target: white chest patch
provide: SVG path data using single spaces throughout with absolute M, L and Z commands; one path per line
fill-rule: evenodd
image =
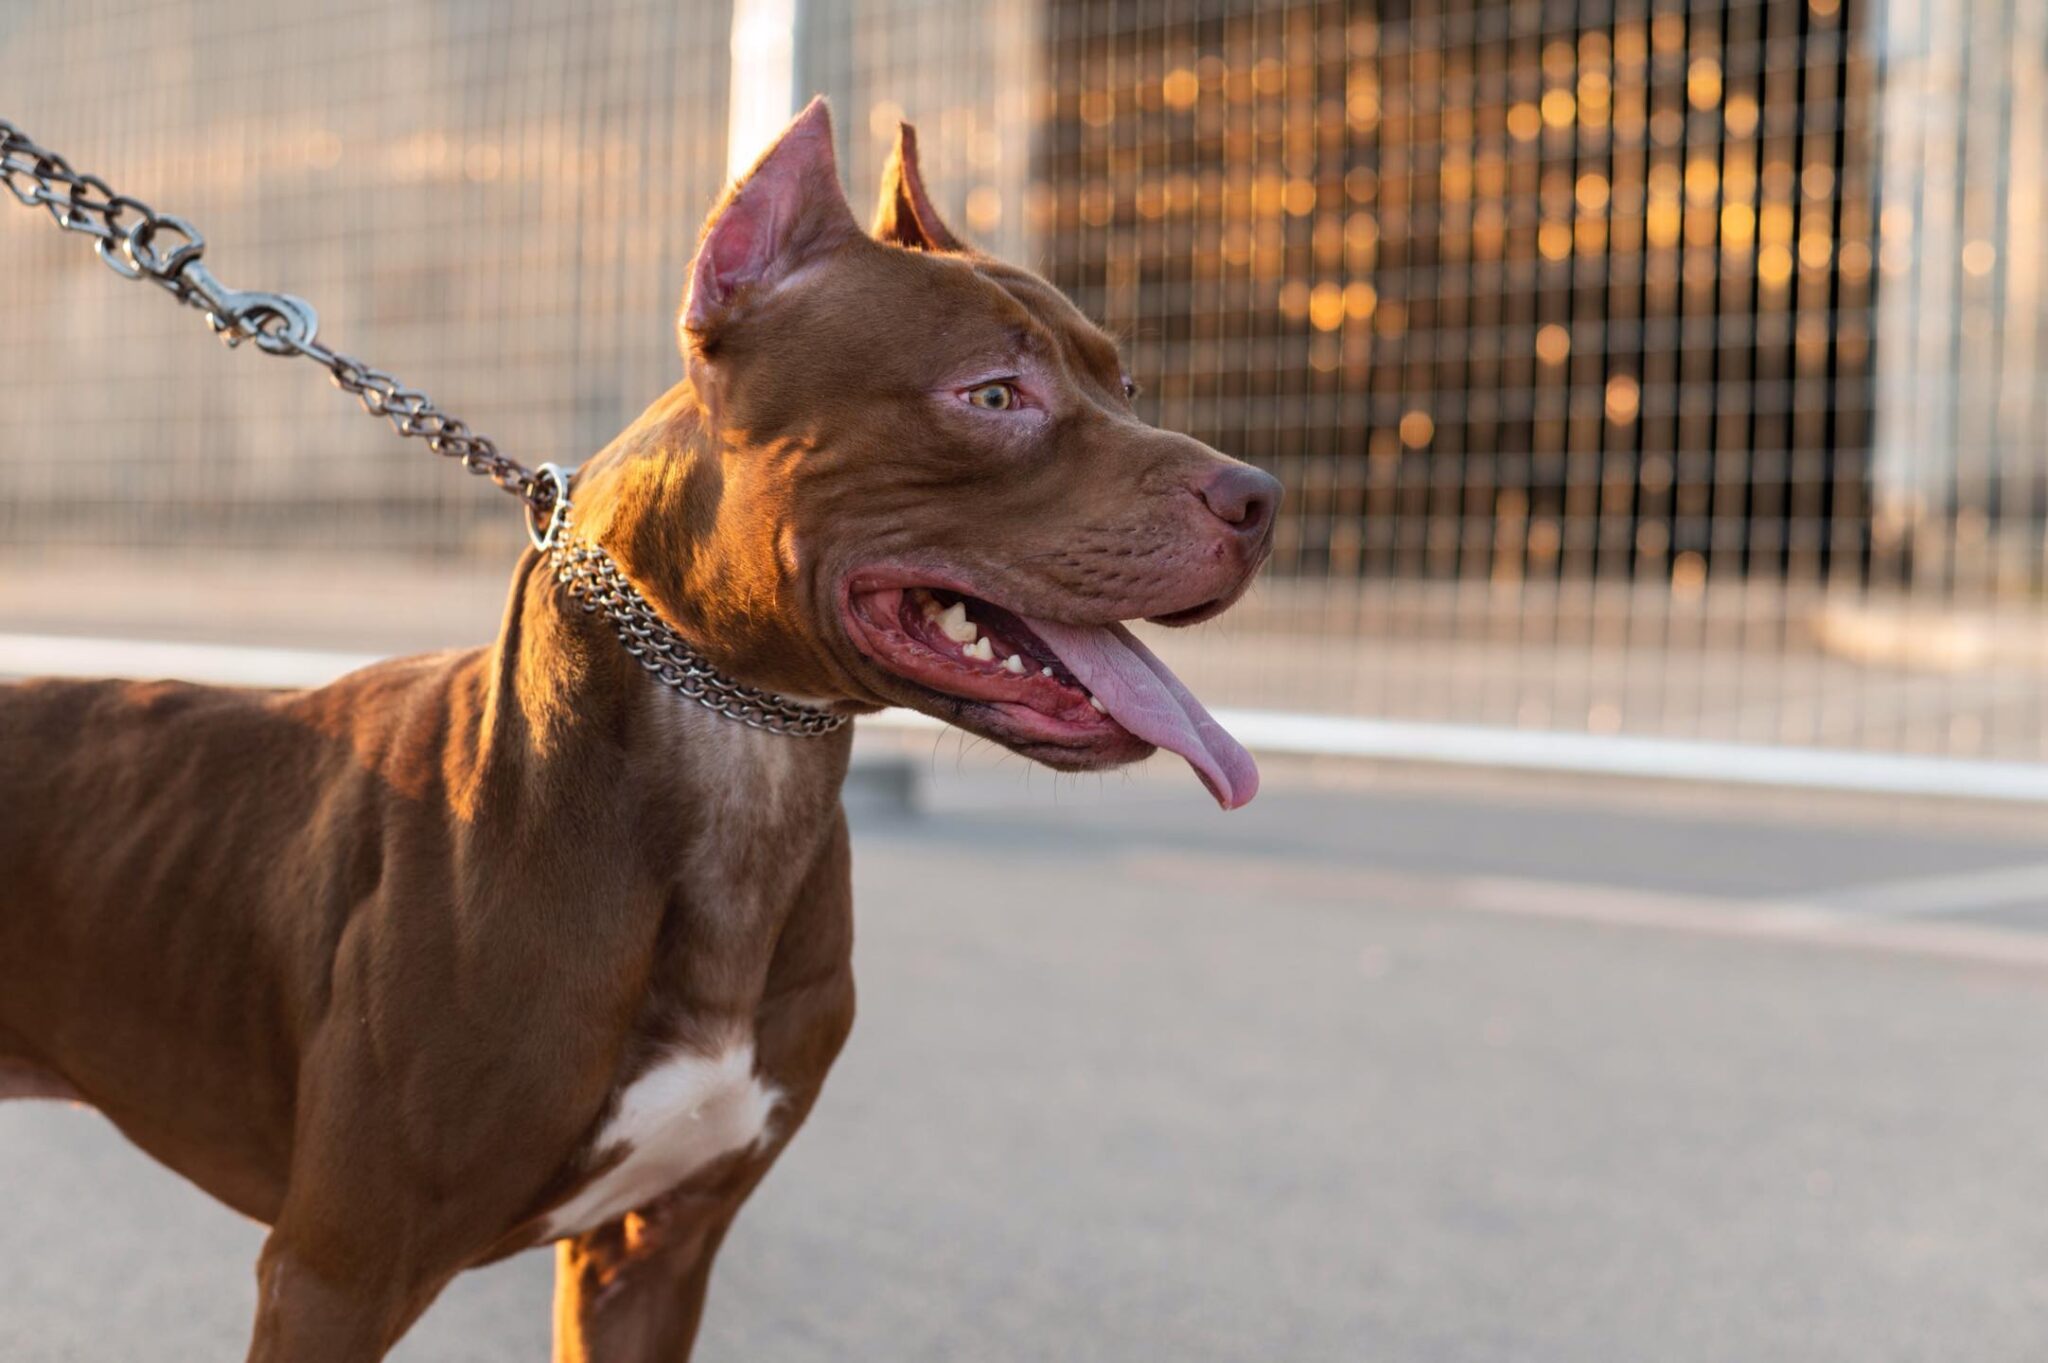
M 615 1114 L 592 1144 L 592 1158 L 602 1161 L 623 1147 L 625 1156 L 548 1215 L 544 1239 L 586 1231 L 657 1199 L 711 1160 L 762 1140 L 781 1094 L 756 1078 L 751 1041 L 711 1055 L 681 1050 L 644 1072 L 622 1094 Z

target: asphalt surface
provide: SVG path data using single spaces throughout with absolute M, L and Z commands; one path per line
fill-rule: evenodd
M 1182 772 L 1076 784 L 1006 766 L 956 771 L 946 748 L 925 813 L 866 813 L 856 836 L 862 1019 L 813 1121 L 740 1220 L 715 1277 L 702 1360 L 1132 1360 L 2038 1360 L 2048 1353 L 2048 837 L 1910 820 L 1691 807 L 1545 791 L 1318 790 L 1282 782 L 1228 819 L 1205 807 Z M 261 1232 L 142 1158 L 91 1113 L 46 1103 L 0 1106 L 0 1358 L 13 1362 L 240 1358 Z M 407 1361 L 545 1359 L 550 1263 L 532 1253 L 458 1281 L 397 1351 Z

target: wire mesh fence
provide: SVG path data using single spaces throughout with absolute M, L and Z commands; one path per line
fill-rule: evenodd
M 793 86 L 833 97 L 851 195 L 864 208 L 899 116 L 918 122 L 941 205 L 968 235 L 1040 268 L 1124 338 L 1149 414 L 1281 474 L 1290 495 L 1268 581 L 1232 618 L 1166 644 L 1218 701 L 1292 710 L 2033 760 L 2048 759 L 2048 427 L 2041 218 L 2048 201 L 2048 13 L 1950 0 L 1543 0 L 1441 4 L 856 0 L 796 6 Z M 287 16 L 252 0 L 87 0 L 0 9 L 0 81 L 11 117 L 82 165 L 206 227 L 210 261 L 230 284 L 300 292 L 322 307 L 323 334 L 420 384 L 523 458 L 574 460 L 593 450 L 675 378 L 672 315 L 698 222 L 724 174 L 732 15 L 727 4 L 362 1 Z M 341 547 L 499 566 L 518 537 L 505 505 L 387 440 L 308 375 L 220 350 L 27 212 L 0 215 L 12 302 L 0 317 L 0 540 L 12 575 L 59 546 L 130 553 L 197 544 L 281 553 Z
M 699 218 L 723 181 L 728 18 L 719 4 L 445 5 L 362 0 L 314 9 L 240 0 L 30 4 L 0 38 L 0 80 L 17 123 L 78 166 L 197 224 L 208 234 L 208 264 L 232 287 L 295 292 L 320 309 L 323 335 L 427 390 L 512 449 L 574 462 L 674 380 L 673 315 Z M 110 272 L 47 221 L 11 206 L 2 227 L 11 302 L 0 318 L 0 382 L 10 413 L 0 438 L 0 535 L 9 545 L 346 547 L 501 555 L 520 538 L 500 504 L 382 433 L 309 373 L 211 345 L 195 319 Z

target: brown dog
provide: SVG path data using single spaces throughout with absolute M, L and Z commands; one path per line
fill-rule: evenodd
M 851 740 L 750 728 L 663 687 L 531 552 L 517 568 L 500 636 L 490 649 L 383 663 L 312 693 L 246 693 L 173 684 L 39 682 L 0 690 L 0 1096 L 61 1096 L 91 1102 L 147 1151 L 234 1207 L 269 1224 L 250 1359 L 322 1363 L 379 1359 L 456 1272 L 543 1241 L 558 1241 L 557 1359 L 674 1361 L 690 1353 L 713 1254 L 738 1208 L 808 1113 L 854 1016 L 848 849 L 839 791 Z M 581 472 L 573 521 L 720 674 L 847 715 L 912 705 L 1064 770 L 1107 767 L 1167 746 L 1185 755 L 1226 808 L 1249 800 L 1257 779 L 1248 757 L 1117 621 L 1206 619 L 1236 599 L 1265 557 L 1279 487 L 1268 476 L 1136 420 L 1115 347 L 1040 278 L 967 250 L 932 213 L 905 128 L 872 237 L 859 231 L 838 188 L 825 109 L 814 103 L 710 217 L 681 320 L 687 377 Z

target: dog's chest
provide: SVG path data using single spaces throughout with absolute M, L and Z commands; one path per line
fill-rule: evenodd
M 756 1074 L 753 1044 L 741 1042 L 713 1054 L 684 1049 L 671 1052 L 632 1081 L 620 1095 L 612 1115 L 590 1145 L 588 1159 L 603 1171 L 548 1214 L 544 1239 L 587 1231 L 662 1196 L 717 1158 L 762 1142 L 767 1136 L 780 1093 Z
M 669 769 L 675 807 L 691 811 L 679 824 L 691 831 L 676 846 L 678 882 L 687 886 L 670 912 L 687 915 L 671 935 L 675 944 L 653 965 L 654 991 L 641 1005 L 642 1021 L 710 999 L 730 1000 L 733 979 L 760 975 L 819 843 L 830 828 L 837 774 L 823 754 L 797 746 L 809 740 L 751 730 L 686 702 L 659 709 L 658 743 L 674 756 Z M 767 1141 L 782 1092 L 759 1072 L 750 1023 L 734 1018 L 722 1044 L 671 1045 L 619 1090 L 603 1123 L 577 1154 L 578 1165 L 598 1172 L 544 1218 L 544 1236 L 552 1239 L 589 1230 L 658 1199 L 713 1162 Z

